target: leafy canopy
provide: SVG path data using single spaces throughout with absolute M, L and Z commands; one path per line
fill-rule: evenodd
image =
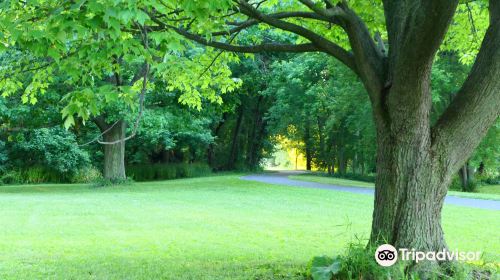
M 215 11 L 228 9 L 229 1 L 212 2 L 208 5 L 191 1 L 129 0 L 92 0 L 64 1 L 30 0 L 24 1 L 8 0 L 0 2 L 0 54 L 4 58 L 0 67 L 0 93 L 5 97 L 19 92 L 24 103 L 36 104 L 38 94 L 44 94 L 55 81 L 54 76 L 59 77 L 58 81 L 68 86 L 69 90 L 64 99 L 67 105 L 62 111 L 68 127 L 74 124 L 74 114 L 86 120 L 103 112 L 107 104 L 120 102 L 132 109 L 137 109 L 137 96 L 141 91 L 143 79 L 161 79 L 166 82 L 169 90 L 180 90 L 184 93 L 180 98 L 181 103 L 200 109 L 202 99 L 220 103 L 222 94 L 233 90 L 241 83 L 237 80 L 230 79 L 231 74 L 227 62 L 237 61 L 237 57 L 229 53 L 220 53 L 195 46 L 171 30 L 155 30 L 148 14 L 153 11 L 169 13 L 178 7 L 191 16 L 208 20 L 208 15 Z M 144 69 L 146 64 L 151 66 L 151 74 L 146 77 Z M 146 90 L 151 90 L 150 84 Z

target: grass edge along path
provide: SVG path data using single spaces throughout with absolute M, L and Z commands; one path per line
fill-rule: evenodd
M 311 182 L 334 185 L 352 187 L 370 188 L 374 188 L 374 183 L 367 182 L 347 179 L 325 176 L 321 174 L 308 173 L 302 174 L 288 176 L 289 179 Z M 448 191 L 448 195 L 467 198 L 471 198 L 491 200 L 500 201 L 500 194 L 492 193 L 488 193 L 476 192 L 472 193 L 455 191 Z M 495 186 L 478 186 L 480 192 L 483 187 L 485 190 L 489 190 L 492 188 L 496 187 L 500 188 L 500 186 L 495 185 Z

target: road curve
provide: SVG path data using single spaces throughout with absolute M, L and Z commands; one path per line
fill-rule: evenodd
M 310 188 L 331 190 L 338 191 L 342 191 L 360 194 L 370 195 L 374 195 L 374 190 L 370 188 L 340 186 L 328 184 L 295 180 L 288 178 L 288 176 L 304 173 L 300 171 L 278 171 L 280 172 L 248 175 L 240 178 L 245 180 L 261 182 L 271 184 L 291 186 L 295 187 Z M 480 199 L 457 197 L 458 196 L 447 195 L 445 202 L 447 204 L 476 208 L 500 211 L 500 201 Z

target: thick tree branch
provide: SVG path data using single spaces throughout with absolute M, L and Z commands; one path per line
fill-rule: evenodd
M 477 58 L 470 74 L 457 95 L 433 128 L 433 149 L 437 160 L 448 174 L 456 172 L 470 156 L 500 114 L 500 9 L 500 5 L 493 4 L 496 0 L 490 2 L 491 25 L 487 31 Z
M 416 72 L 420 72 L 424 69 L 430 68 L 436 53 L 440 46 L 453 17 L 459 0 L 435 0 L 431 1 L 423 0 L 383 0 L 390 48 L 389 52 L 390 72 L 395 71 L 404 71 L 416 77 L 421 76 Z M 410 81 L 396 81 L 395 82 L 407 83 Z M 392 73 L 389 73 L 391 77 L 396 76 Z
M 282 12 L 268 15 L 276 19 L 297 18 L 313 19 L 315 20 L 327 22 L 332 22 L 327 18 L 322 16 L 314 13 L 298 11 L 299 12 Z M 216 36 L 227 35 L 235 33 L 260 23 L 257 19 L 251 19 L 241 22 L 228 22 L 229 25 L 235 25 L 235 27 L 226 31 L 220 31 L 212 33 L 212 36 Z
M 295 24 L 271 17 L 260 12 L 244 0 L 238 0 L 238 4 L 242 13 L 250 17 L 280 29 L 291 32 L 310 40 L 312 43 L 325 52 L 333 56 L 357 73 L 358 73 L 353 55 L 341 47 L 325 38 L 310 30 L 299 25 Z
M 333 6 L 331 2 L 327 1 L 326 2 L 326 9 L 319 7 L 317 4 L 310 0 L 299 0 L 300 2 L 319 15 L 335 20 L 334 18 L 338 16 L 343 16 L 345 15 L 344 11 L 339 7 L 341 6 Z
M 155 15 L 150 14 L 151 19 L 161 28 L 173 30 L 179 34 L 187 38 L 203 45 L 213 47 L 219 49 L 233 52 L 248 53 L 271 52 L 317 52 L 322 51 L 311 43 L 299 44 L 295 45 L 291 44 L 267 43 L 256 45 L 247 46 L 239 45 L 234 45 L 230 43 L 227 43 L 215 41 L 209 41 L 204 37 L 190 32 L 184 29 L 178 28 L 178 27 L 166 24 L 154 16 Z
M 187 38 L 197 42 L 204 45 L 224 50 L 233 52 L 248 53 L 271 52 L 290 52 L 294 53 L 307 52 L 317 52 L 322 51 L 312 43 L 296 44 L 297 45 L 290 44 L 268 43 L 261 44 L 248 46 L 238 45 L 214 41 L 208 41 L 203 37 L 189 32 L 185 30 L 170 26 L 170 28 Z
M 380 94 L 387 83 L 386 78 L 386 68 L 384 64 L 385 54 L 372 38 L 372 37 L 368 28 L 361 18 L 343 2 L 340 2 L 336 7 L 342 10 L 342 17 L 339 17 L 340 24 L 347 34 L 349 38 L 350 45 L 355 57 L 355 62 L 359 71 L 360 77 L 369 93 L 375 109 L 380 107 L 381 98 Z

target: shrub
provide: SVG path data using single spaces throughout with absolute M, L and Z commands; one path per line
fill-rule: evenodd
M 477 189 L 478 184 L 476 180 L 470 180 L 463 190 L 463 191 L 468 192 L 475 192 Z
M 12 145 L 9 155 L 10 160 L 13 164 L 13 167 L 18 169 L 27 170 L 33 167 L 43 166 L 44 173 L 49 172 L 46 170 L 52 170 L 63 176 L 69 177 L 77 170 L 89 166 L 90 160 L 88 153 L 79 147 L 73 134 L 61 128 L 48 128 L 36 129 L 31 132 L 26 134 L 25 138 L 20 140 Z M 39 170 L 29 172 L 38 172 Z
M 2 182 L 5 184 L 18 184 L 22 183 L 22 179 L 21 176 L 18 171 L 16 171 L 10 170 L 12 171 L 7 171 L 1 178 Z
M 34 166 L 23 169 L 8 170 L 1 178 L 5 184 L 28 184 L 51 183 L 60 183 L 69 182 L 69 179 L 67 175 L 58 173 L 52 169 L 41 166 Z
M 449 190 L 460 191 L 462 191 L 462 186 L 461 181 L 459 175 L 454 175 L 452 178 L 452 180 L 449 187 Z
M 92 182 L 92 186 L 96 188 L 109 187 L 120 185 L 130 185 L 134 183 L 134 180 L 130 178 L 112 180 L 100 177 Z
M 137 181 L 169 180 L 171 179 L 184 178 L 198 177 L 210 175 L 212 172 L 211 168 L 207 164 L 201 163 L 193 163 L 189 164 L 185 163 L 169 163 L 165 164 L 159 164 L 137 165 L 132 165 L 127 167 L 127 174 L 132 178 Z
M 344 279 L 406 279 L 403 265 L 399 262 L 390 267 L 383 267 L 377 264 L 374 258 L 376 248 L 370 248 L 368 249 L 360 243 L 350 243 L 344 255 L 339 255 L 333 258 L 325 256 L 319 257 L 315 257 L 310 263 L 310 272 L 312 279 L 317 280 Z
M 6 171 L 6 164 L 8 160 L 5 144 L 3 141 L 0 141 L 0 174 L 4 174 L 2 173 Z
M 454 177 L 453 175 L 452 181 L 450 185 L 449 190 L 459 191 L 468 192 L 474 192 L 477 190 L 478 182 L 475 180 L 470 180 L 466 187 L 464 188 L 462 185 L 462 183 L 459 175 L 455 175 Z
M 93 167 L 85 167 L 87 168 L 83 168 L 76 171 L 71 178 L 71 183 L 92 183 L 102 178 L 102 174 L 101 173 L 97 168 Z
M 500 183 L 500 176 L 493 178 L 489 177 L 491 178 L 486 178 L 482 181 L 486 184 L 495 185 L 499 185 Z

